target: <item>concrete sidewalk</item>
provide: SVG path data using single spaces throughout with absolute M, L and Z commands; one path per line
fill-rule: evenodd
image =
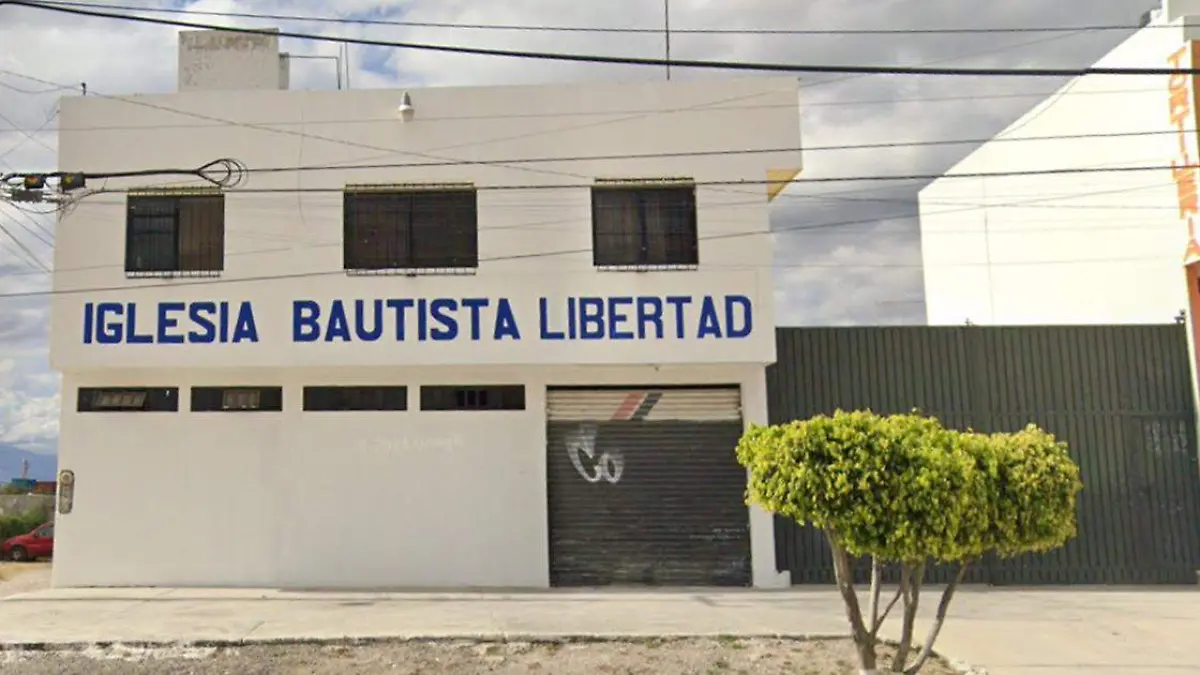
M 840 599 L 832 589 L 769 591 L 594 592 L 484 593 L 288 592 L 269 590 L 91 589 L 42 591 L 0 599 L 0 643 L 10 645 L 34 643 L 260 641 L 360 638 L 544 638 L 586 636 L 845 635 L 847 631 Z M 1126 590 L 1048 590 L 1026 591 L 969 588 L 958 592 L 937 648 L 948 657 L 986 668 L 993 675 L 1040 675 L 1106 672 L 1145 675 L 1200 673 L 1196 632 L 1200 624 L 1200 593 L 1191 587 L 1182 589 Z M 933 611 L 940 589 L 929 588 L 922 596 L 925 616 Z M 892 619 L 886 637 L 896 638 L 898 623 Z

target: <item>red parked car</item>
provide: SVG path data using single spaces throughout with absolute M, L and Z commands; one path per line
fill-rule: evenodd
M 54 522 L 48 522 L 36 528 L 29 533 L 13 537 L 0 544 L 0 554 L 5 558 L 18 562 L 24 562 L 46 557 L 52 557 L 54 544 Z

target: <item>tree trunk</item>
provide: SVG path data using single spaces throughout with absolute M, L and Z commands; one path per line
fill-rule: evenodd
M 911 649 L 915 618 L 917 614 L 921 587 L 925 573 L 926 562 L 922 561 L 914 566 L 904 566 L 909 570 L 908 577 L 908 590 L 904 599 L 904 612 L 901 638 L 896 657 L 892 665 L 892 672 L 903 673 Z
M 914 664 L 905 671 L 906 675 L 914 675 L 919 672 L 932 653 L 933 646 L 944 623 L 948 608 L 957 587 L 963 578 L 969 562 L 963 561 L 957 574 L 945 590 L 939 603 L 934 622 L 918 656 Z
M 877 557 L 872 556 L 872 564 L 869 596 L 870 598 L 869 613 L 871 630 L 874 631 L 880 621 L 880 597 L 882 589 L 882 565 Z
M 874 639 L 866 629 L 857 596 L 854 587 L 852 567 L 847 553 L 838 544 L 832 532 L 826 532 L 832 553 L 838 587 L 842 596 L 859 660 L 860 675 L 876 675 L 878 671 Z

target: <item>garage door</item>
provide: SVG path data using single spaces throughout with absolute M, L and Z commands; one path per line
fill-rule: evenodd
M 549 389 L 547 461 L 551 584 L 557 586 L 646 585 L 655 586 L 747 586 L 751 583 L 749 513 L 744 501 L 746 473 L 736 461 L 735 448 L 743 430 L 738 387 L 702 388 Z

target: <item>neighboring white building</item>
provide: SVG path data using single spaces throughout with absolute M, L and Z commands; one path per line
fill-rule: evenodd
M 120 178 L 88 185 L 110 191 L 83 198 L 59 223 L 55 263 L 51 360 L 63 376 L 60 477 L 54 586 L 155 585 L 320 587 L 531 587 L 614 584 L 780 586 L 788 582 L 775 568 L 772 517 L 743 503 L 745 476 L 732 454 L 744 425 L 767 421 L 765 367 L 775 359 L 768 201 L 800 168 L 799 152 L 687 155 L 694 152 L 798 147 L 798 82 L 791 77 L 547 86 L 288 92 L 276 38 L 184 33 L 181 38 L 180 92 L 166 95 L 67 97 L 61 105 L 59 164 L 65 171 L 105 172 L 194 167 L 227 156 L 252 169 L 248 183 L 220 194 L 187 177 Z
M 920 215 L 927 315 L 929 324 L 1030 324 L 1169 323 L 1189 306 L 1189 286 L 1184 277 L 1185 250 L 1190 249 L 1188 220 L 1194 213 L 1196 170 L 1060 174 L 1012 177 L 958 178 L 955 174 L 1186 164 L 1200 162 L 1196 133 L 1196 91 L 1194 77 L 1090 75 L 1074 79 L 920 192 Z M 1148 24 L 1097 62 L 1095 67 L 1194 68 L 1200 10 L 1200 0 L 1166 0 L 1163 8 L 1147 15 Z

